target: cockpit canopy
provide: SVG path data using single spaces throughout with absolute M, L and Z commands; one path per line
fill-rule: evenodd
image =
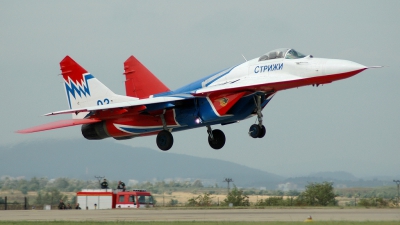
M 290 59 L 294 59 L 303 58 L 307 56 L 293 49 L 285 48 L 280 48 L 282 49 L 277 49 L 269 52 L 265 54 L 259 58 L 259 61 L 263 61 L 268 60 L 281 58 Z

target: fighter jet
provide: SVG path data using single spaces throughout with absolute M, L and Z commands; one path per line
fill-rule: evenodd
M 89 140 L 99 140 L 110 137 L 119 140 L 123 140 L 143 136 L 156 135 L 156 142 L 159 148 L 164 151 L 169 150 L 172 146 L 174 141 L 172 133 L 174 132 L 203 127 L 207 129 L 209 145 L 214 149 L 220 149 L 225 145 L 226 137 L 220 129 L 211 129 L 215 125 L 228 125 L 252 117 L 257 117 L 257 122 L 250 126 L 249 130 L 243 133 L 253 138 L 263 138 L 266 133 L 262 111 L 277 92 L 308 85 L 317 86 L 348 78 L 370 68 L 348 60 L 319 58 L 304 54 L 289 48 L 281 48 L 266 53 L 256 58 L 222 70 L 207 76 L 187 85 L 172 91 L 165 85 L 134 57 L 130 56 L 124 63 L 125 76 L 126 96 L 115 94 L 96 78 L 67 55 L 60 64 L 69 109 L 45 114 L 46 116 L 64 114 L 72 114 L 72 119 L 59 121 L 22 130 L 16 132 L 21 133 L 29 133 L 77 125 L 82 125 L 81 130 L 84 137 Z

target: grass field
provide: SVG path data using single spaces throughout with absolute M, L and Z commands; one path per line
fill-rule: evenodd
M 303 222 L 194 222 L 180 222 L 176 221 L 168 222 L 124 222 L 120 221 L 110 222 L 94 222 L 90 221 L 86 222 L 80 222 L 60 221 L 42 222 L 44 221 L 31 222 L 21 221 L 23 222 L 15 221 L 9 222 L 5 221 L 1 221 L 0 225 L 46 225 L 106 225 L 116 224 L 127 225 L 176 225 L 237 225 L 289 225 L 306 224 Z M 341 221 L 313 221 L 312 224 L 319 225 L 396 225 L 400 224 L 400 221 L 371 221 L 363 222 Z

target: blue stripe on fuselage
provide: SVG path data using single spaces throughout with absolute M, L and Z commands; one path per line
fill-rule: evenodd
M 192 104 L 175 108 L 175 119 L 178 123 L 179 127 L 172 126 L 172 132 L 174 132 L 212 125 L 223 124 L 227 124 L 232 123 L 243 120 L 254 114 L 255 105 L 253 97 L 255 95 L 249 95 L 241 98 L 228 112 L 231 116 L 223 117 L 218 117 L 212 109 L 209 101 L 205 98 L 198 98 L 200 108 L 198 108 Z M 156 127 L 142 127 L 122 126 L 119 128 L 125 131 L 125 132 L 137 134 L 142 133 L 147 133 L 162 130 L 162 126 Z M 271 99 L 270 98 L 263 101 L 262 105 L 263 107 L 267 105 Z M 201 123 L 196 123 L 196 119 L 201 118 Z
M 205 112 L 202 110 L 210 110 L 211 106 L 206 102 L 204 100 L 204 107 L 201 107 L 199 112 L 196 112 L 193 107 L 193 110 L 187 109 L 186 113 L 183 112 L 176 108 L 176 115 L 177 115 L 176 119 L 178 123 L 182 126 L 180 127 L 173 128 L 173 132 L 181 131 L 210 125 L 227 124 L 232 123 L 243 120 L 247 118 L 251 115 L 256 115 L 252 113 L 256 107 L 254 102 L 253 95 L 249 95 L 240 99 L 227 113 L 233 116 L 223 117 L 219 117 L 215 116 L 213 119 L 212 117 L 213 110 L 209 111 L 208 119 L 212 119 L 211 121 L 204 120 L 198 124 L 194 123 L 195 119 L 197 118 L 196 113 L 202 114 Z M 272 98 L 264 100 L 261 106 L 266 106 Z M 202 99 L 206 100 L 205 98 Z
M 189 93 L 192 91 L 199 89 L 203 87 L 203 82 L 207 81 L 208 82 L 204 84 L 205 88 L 217 80 L 228 74 L 231 71 L 238 66 L 234 66 L 220 71 L 200 79 L 194 82 L 182 87 L 177 89 L 174 91 L 165 92 L 156 94 L 155 93 L 154 97 L 167 96 L 179 94 L 184 93 Z M 208 81 L 207 80 L 213 77 L 216 76 L 212 80 Z

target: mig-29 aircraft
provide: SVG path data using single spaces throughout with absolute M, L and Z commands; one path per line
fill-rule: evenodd
M 262 110 L 277 92 L 288 89 L 309 85 L 317 86 L 353 76 L 369 68 L 351 61 L 336 59 L 315 58 L 311 55 L 305 55 L 293 49 L 284 48 L 271 51 L 259 57 L 220 71 L 173 91 L 168 88 L 133 56 L 124 61 L 126 96 L 118 95 L 114 93 L 67 55 L 60 63 L 69 109 L 50 113 L 44 115 L 72 114 L 72 119 L 58 121 L 27 129 L 16 131 L 20 133 L 29 133 L 71 126 L 82 125 L 81 130 L 84 137 L 90 140 L 98 140 L 111 137 L 117 140 L 123 140 L 141 136 L 157 135 L 156 142 L 159 148 L 164 151 L 169 150 L 173 144 L 173 132 L 202 127 L 207 127 L 209 145 L 214 149 L 220 149 L 224 146 L 226 138 L 222 130 L 210 128 L 214 124 L 226 125 L 256 116 L 258 123 L 251 125 L 248 134 L 253 138 L 263 138 L 267 131 L 263 123 L 263 117 Z

